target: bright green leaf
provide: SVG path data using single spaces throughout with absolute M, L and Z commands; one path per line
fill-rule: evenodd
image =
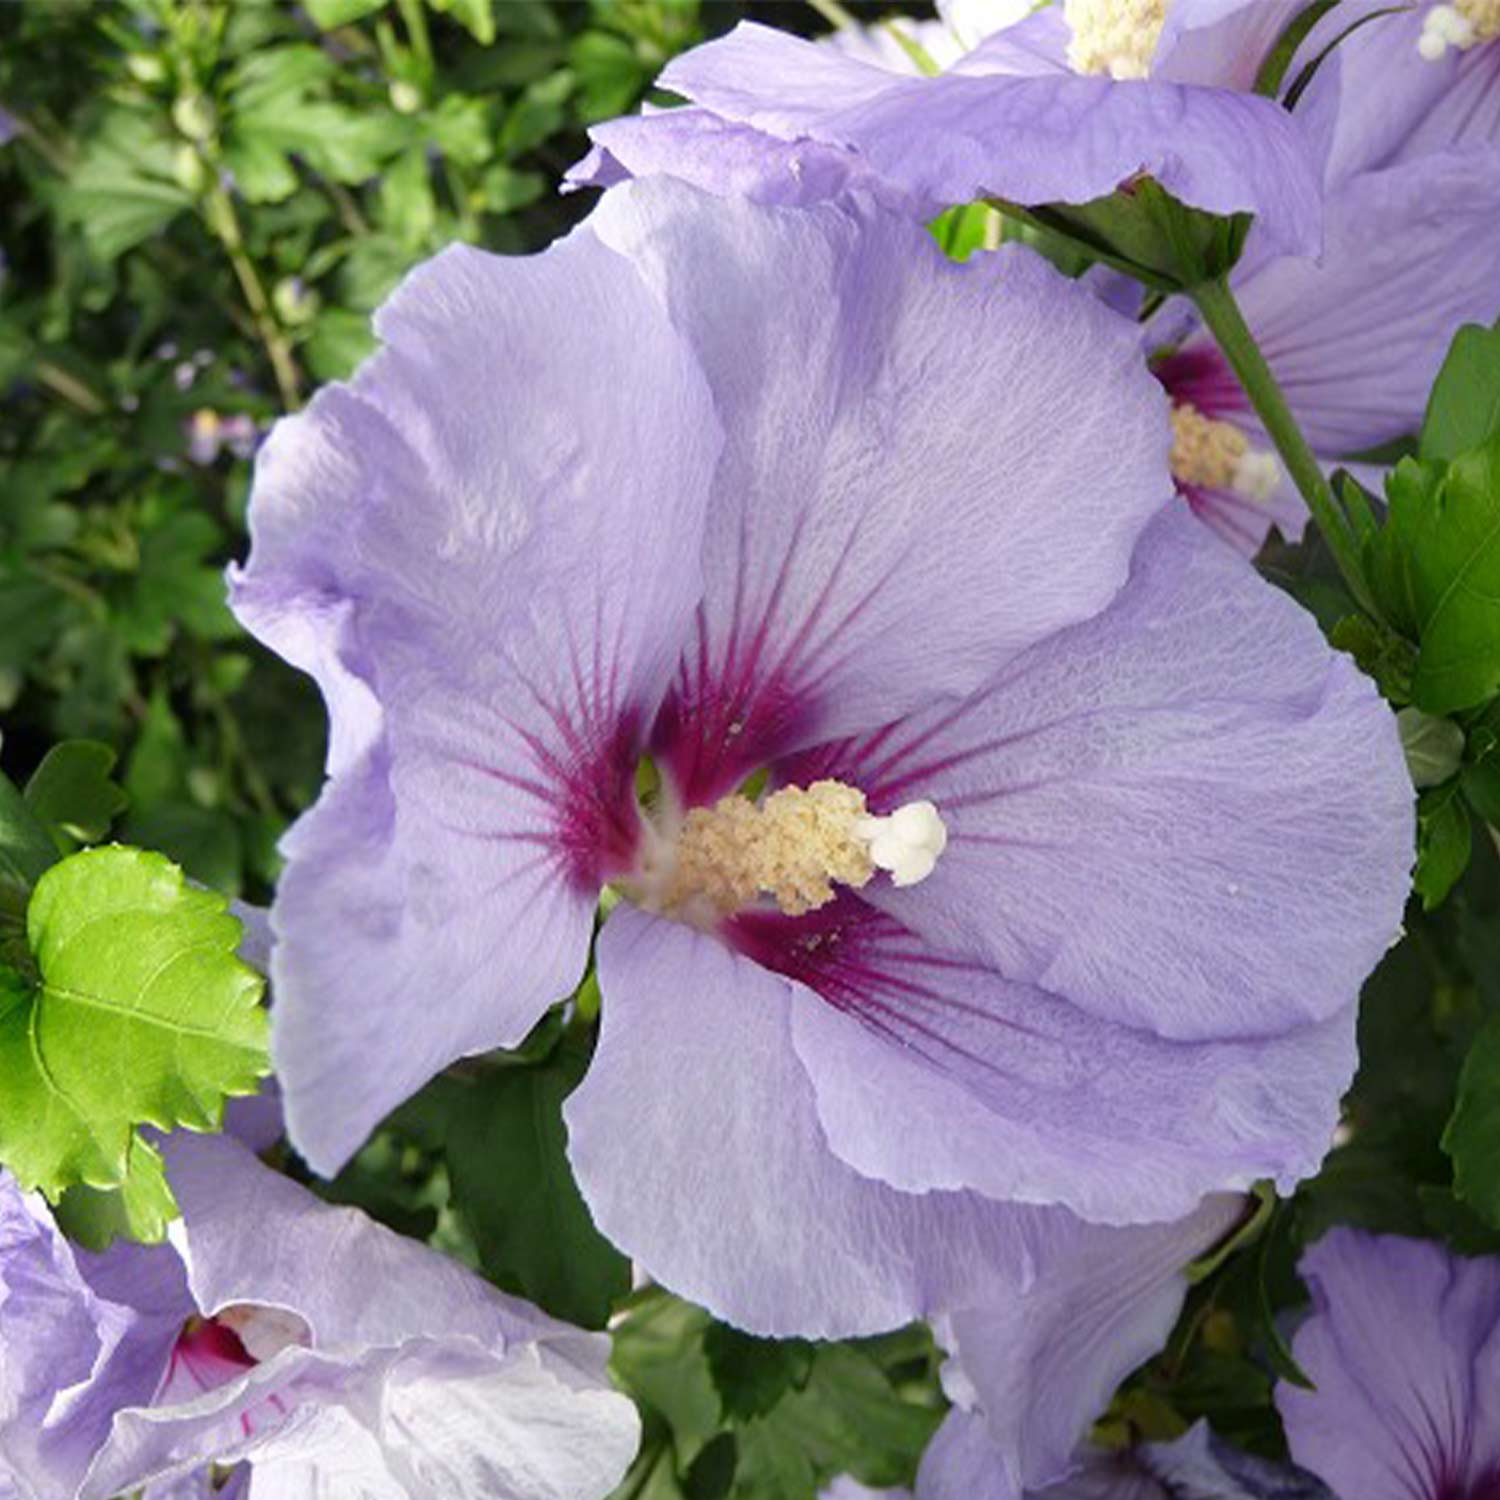
M 304 7 L 309 17 L 323 30 L 330 30 L 350 23 L 375 13 L 384 7 L 386 0 L 305 0 Z
M 1473 1042 L 1460 1077 L 1456 1106 L 1442 1138 L 1443 1149 L 1453 1159 L 1455 1192 L 1493 1225 L 1500 1226 L 1500 1017 L 1492 1017 Z
M 125 1180 L 119 1188 L 106 1190 L 77 1184 L 67 1189 L 57 1207 L 56 1218 L 68 1237 L 96 1252 L 105 1250 L 117 1237 L 144 1243 L 160 1243 L 165 1237 L 168 1224 L 177 1216 L 177 1206 L 167 1182 L 162 1157 L 154 1147 L 137 1135 L 131 1143 Z
M 0 971 L 0 1133 L 0 1157 L 24 1185 L 55 1195 L 76 1182 L 109 1189 L 125 1181 L 133 1129 L 140 1124 L 219 1129 L 225 1096 L 253 1093 L 268 1065 L 261 977 L 234 955 L 242 931 L 220 895 L 188 886 L 180 870 L 159 854 L 112 845 L 77 854 L 52 867 L 38 882 L 27 911 L 27 936 L 38 977 L 34 982 L 15 970 Z
M 1418 641 L 1419 653 L 1412 679 L 1412 696 L 1417 706 L 1435 715 L 1450 714 L 1482 703 L 1500 690 L 1500 439 L 1499 435 L 1482 448 L 1465 453 L 1446 467 L 1405 460 L 1388 479 L 1390 509 L 1387 523 L 1367 552 L 1368 574 L 1391 623 Z
M 24 794 L 27 804 L 41 821 L 61 831 L 67 838 L 86 843 L 101 840 L 127 804 L 126 792 L 109 776 L 117 760 L 114 750 L 96 741 L 74 740 L 58 744 L 49 751 L 27 783 Z
M 433 11 L 449 14 L 463 25 L 481 45 L 487 46 L 494 41 L 496 31 L 493 0 L 427 0 Z
M 1500 329 L 1465 324 L 1455 336 L 1433 388 L 1422 427 L 1419 452 L 1422 460 L 1451 460 L 1486 443 L 1500 431 Z
M 380 188 L 381 216 L 384 227 L 413 250 L 424 246 L 437 224 L 437 208 L 430 177 L 426 148 L 419 143 L 403 153 L 382 177 Z

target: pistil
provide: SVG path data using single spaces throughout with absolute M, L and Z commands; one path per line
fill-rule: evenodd
M 1178 402 L 1172 406 L 1173 443 L 1169 462 L 1174 477 L 1184 485 L 1227 491 L 1262 503 L 1273 496 L 1282 478 L 1279 462 L 1271 452 L 1253 447 L 1247 435 L 1235 424 L 1206 416 L 1190 403 Z
M 1426 13 L 1417 49 L 1424 59 L 1435 62 L 1441 60 L 1450 49 L 1464 51 L 1500 37 L 1500 0 L 1454 0 L 1433 7 Z
M 932 802 L 908 803 L 885 818 L 869 814 L 862 791 L 837 780 L 821 780 L 806 787 L 783 787 L 756 802 L 735 794 L 686 813 L 668 858 L 658 854 L 638 885 L 642 905 L 691 920 L 720 917 L 743 909 L 768 896 L 785 915 L 802 915 L 832 902 L 838 885 L 862 889 L 880 869 L 889 872 L 895 885 L 912 885 L 930 874 L 947 841 L 946 827 Z

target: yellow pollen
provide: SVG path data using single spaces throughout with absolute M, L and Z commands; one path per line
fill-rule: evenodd
M 1490 40 L 1500 36 L 1500 0 L 1454 0 L 1455 8 L 1473 25 L 1480 40 Z
M 1166 18 L 1167 0 L 1064 0 L 1064 16 L 1073 34 L 1068 49 L 1068 60 L 1076 72 L 1107 75 L 1117 80 L 1147 77 Z
M 1173 405 L 1171 413 L 1173 436 L 1170 464 L 1173 475 L 1184 484 L 1220 489 L 1232 489 L 1240 462 L 1249 450 L 1249 440 L 1239 428 L 1228 422 L 1207 417 L 1191 404 L 1178 403 Z
M 711 808 L 695 808 L 687 814 L 677 841 L 676 867 L 663 904 L 668 912 L 702 896 L 723 914 L 749 905 L 762 893 L 772 896 L 783 914 L 802 915 L 834 900 L 833 882 L 860 888 L 872 878 L 875 868 L 867 845 L 854 831 L 866 814 L 865 797 L 861 791 L 835 780 L 820 780 L 805 788 L 784 787 L 755 804 L 739 795 L 726 796 Z

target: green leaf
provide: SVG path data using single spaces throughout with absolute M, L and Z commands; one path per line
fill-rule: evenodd
M 24 794 L 27 804 L 38 818 L 70 839 L 85 843 L 100 841 L 129 801 L 123 789 L 109 777 L 117 759 L 114 750 L 101 742 L 75 739 L 58 744 L 49 751 L 28 782 Z
M 437 224 L 437 206 L 431 183 L 425 145 L 417 144 L 402 154 L 383 176 L 380 187 L 381 218 L 385 227 L 411 248 L 416 249 L 425 244 Z
M 773 1427 L 780 1441 L 802 1450 L 823 1480 L 841 1472 L 852 1473 L 861 1483 L 878 1488 L 911 1484 L 919 1458 L 944 1414 L 938 1406 L 903 1399 L 865 1348 L 850 1344 L 819 1345 L 805 1388 L 791 1391 L 762 1422 Z M 752 1423 L 742 1436 L 742 1442 L 760 1423 Z
M 463 25 L 481 45 L 487 46 L 494 41 L 496 32 L 493 0 L 428 0 L 430 7 L 436 12 L 449 14 Z
M 1447 781 L 1459 771 L 1465 747 L 1465 736 L 1461 727 L 1450 720 L 1429 715 L 1414 707 L 1406 707 L 1397 712 L 1396 719 L 1408 770 L 1414 786 L 1420 789 L 1436 787 Z
M 537 1065 L 499 1066 L 476 1080 L 447 1080 L 420 1102 L 443 1113 L 442 1132 L 454 1203 L 471 1227 L 485 1273 L 504 1288 L 520 1293 L 555 1316 L 585 1327 L 602 1328 L 618 1299 L 630 1289 L 629 1263 L 596 1229 L 576 1185 L 567 1158 L 562 1103 L 581 1078 L 588 1060 L 582 1048 L 566 1042 Z
M 721 1404 L 703 1348 L 703 1341 L 712 1320 L 704 1310 L 659 1291 L 651 1291 L 613 1332 L 611 1363 L 617 1382 L 639 1402 L 660 1416 L 670 1430 L 678 1466 L 685 1471 L 718 1429 Z
M 319 380 L 328 381 L 346 378 L 377 346 L 368 315 L 342 308 L 331 308 L 321 313 L 305 347 L 307 362 L 312 372 Z
M 27 892 L 58 859 L 58 851 L 45 825 L 9 779 L 0 773 L 0 889 L 8 885 Z
M 803 1340 L 781 1340 L 753 1337 L 727 1325 L 717 1323 L 711 1326 L 704 1339 L 704 1352 L 721 1399 L 724 1418 L 740 1422 L 769 1412 L 790 1389 L 804 1387 L 811 1370 L 814 1348 Z
M 491 212 L 503 214 L 513 212 L 538 200 L 547 190 L 547 180 L 541 173 L 520 170 L 503 163 L 496 163 L 486 170 L 480 180 L 480 190 L 486 208 Z
M 167 1182 L 162 1157 L 154 1147 L 137 1135 L 130 1145 L 126 1178 L 119 1188 L 106 1190 L 77 1184 L 67 1189 L 57 1206 L 56 1217 L 65 1234 L 94 1252 L 104 1251 L 117 1237 L 144 1243 L 159 1243 L 165 1239 L 168 1224 L 177 1216 L 177 1206 Z
M 13 969 L 0 971 L 0 1140 L 0 1157 L 26 1188 L 39 1187 L 53 1198 L 75 1182 L 108 1189 L 125 1183 L 134 1127 L 219 1129 L 225 1096 L 253 1093 L 268 1069 L 261 977 L 234 955 L 242 930 L 221 896 L 189 887 L 180 870 L 160 854 L 114 846 L 79 853 L 52 867 L 37 884 L 27 911 L 27 934 L 38 977 L 34 982 Z
M 1421 898 L 1425 909 L 1430 911 L 1442 903 L 1467 866 L 1470 858 L 1472 837 L 1470 818 L 1455 781 L 1422 793 L 1418 799 L 1418 854 L 1413 888 Z
M 1500 1016 L 1492 1017 L 1473 1042 L 1459 1078 L 1456 1106 L 1442 1137 L 1442 1147 L 1454 1163 L 1454 1186 L 1457 1196 L 1471 1204 L 1490 1224 L 1500 1228 Z
M 1371 584 L 1393 625 L 1416 638 L 1420 649 L 1412 680 L 1412 697 L 1419 708 L 1440 716 L 1481 704 L 1500 691 L 1500 439 L 1498 435 L 1483 447 L 1464 453 L 1446 467 L 1405 460 L 1387 480 L 1390 509 L 1387 524 L 1366 552 Z
M 1424 460 L 1449 460 L 1486 443 L 1500 431 L 1500 326 L 1491 329 L 1478 325 L 1464 325 L 1455 336 L 1430 395 L 1420 437 L 1419 456 Z
M 590 30 L 576 37 L 569 48 L 569 62 L 578 80 L 578 113 L 583 123 L 588 124 L 628 112 L 651 80 L 651 69 L 642 59 L 636 48 L 626 39 L 606 32 Z
M 91 136 L 82 156 L 53 196 L 65 221 L 79 228 L 93 256 L 107 263 L 160 232 L 193 200 L 174 178 L 174 143 L 153 120 L 129 110 L 115 110 Z
M 323 30 L 331 30 L 373 14 L 384 8 L 387 0 L 305 0 L 304 7 L 309 17 Z

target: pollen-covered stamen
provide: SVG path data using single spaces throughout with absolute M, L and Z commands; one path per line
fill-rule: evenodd
M 1454 0 L 1450 3 L 1436 5 L 1427 12 L 1418 42 L 1418 51 L 1424 59 L 1435 62 L 1442 59 L 1450 49 L 1464 51 L 1500 37 L 1500 0 Z
M 1073 35 L 1068 48 L 1068 61 L 1079 73 L 1104 74 L 1118 80 L 1144 78 L 1148 75 L 1165 22 L 1167 0 L 1064 0 L 1064 15 Z
M 1179 402 L 1172 406 L 1173 442 L 1169 461 L 1173 475 L 1181 484 L 1231 492 L 1247 499 L 1263 502 L 1273 497 L 1281 481 L 1281 466 L 1273 452 L 1253 446 L 1245 433 L 1233 423 L 1209 417 L 1190 404 Z
M 946 842 L 946 831 L 935 807 L 929 802 L 908 804 L 887 818 L 868 814 L 863 792 L 837 780 L 820 780 L 805 788 L 785 786 L 756 803 L 736 794 L 686 814 L 676 841 L 671 873 L 659 898 L 647 902 L 670 914 L 693 913 L 706 905 L 716 915 L 728 915 L 770 895 L 784 915 L 803 915 L 833 901 L 835 884 L 862 888 L 880 868 L 890 871 L 896 884 L 912 884 L 928 875 Z

